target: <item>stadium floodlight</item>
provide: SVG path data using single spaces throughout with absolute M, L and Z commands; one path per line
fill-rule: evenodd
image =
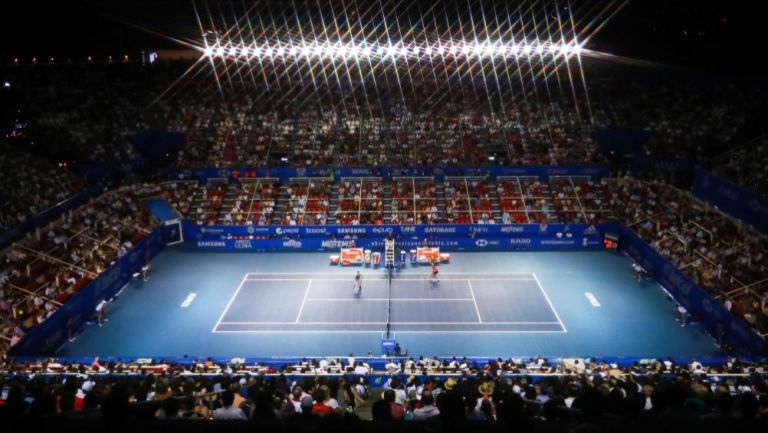
M 476 58 L 511 57 L 525 56 L 530 59 L 537 55 L 541 57 L 548 55 L 555 57 L 560 56 L 580 55 L 583 51 L 583 45 L 576 40 L 556 42 L 552 41 L 526 40 L 503 42 L 505 41 L 486 39 L 482 40 L 469 40 L 438 42 L 432 45 L 425 42 L 414 41 L 410 43 L 399 41 L 387 43 L 378 43 L 331 41 L 315 41 L 307 43 L 289 41 L 286 45 L 283 41 L 267 42 L 249 45 L 242 41 L 238 43 L 231 42 L 198 48 L 206 57 L 254 57 L 261 56 L 277 58 L 283 58 L 299 56 L 314 57 L 322 59 L 337 58 L 345 61 L 371 57 L 375 54 L 380 58 L 398 59 L 403 58 L 428 58 L 435 55 L 443 56 L 448 55 L 457 58 L 461 56 L 467 60 Z

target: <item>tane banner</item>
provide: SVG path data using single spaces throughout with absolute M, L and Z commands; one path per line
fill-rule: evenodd
M 211 178 L 215 178 L 232 180 L 240 178 L 262 178 L 266 177 L 279 178 L 281 182 L 287 182 L 290 178 L 301 177 L 324 177 L 336 180 L 345 177 L 380 177 L 386 180 L 401 176 L 435 176 L 439 182 L 446 176 L 482 176 L 494 179 L 501 176 L 514 176 L 537 177 L 543 181 L 552 176 L 589 176 L 594 180 L 598 180 L 609 175 L 608 167 L 600 165 L 581 166 L 490 166 L 468 167 L 420 167 L 402 168 L 380 167 L 334 168 L 312 167 L 293 168 L 287 167 L 271 167 L 222 169 L 218 168 L 183 169 L 172 171 L 171 179 L 206 181 Z
M 761 232 L 768 234 L 768 198 L 761 196 L 719 176 L 697 168 L 695 177 L 694 192 L 695 197 L 717 207 L 722 211 L 751 225 Z
M 452 225 L 367 225 L 285 226 L 200 226 L 187 224 L 185 228 L 185 239 L 212 240 L 275 238 L 311 238 L 326 239 L 331 237 L 340 238 L 381 238 L 391 235 L 401 238 L 409 237 L 434 238 L 471 237 L 475 238 L 488 237 L 551 237 L 556 238 L 590 236 L 601 236 L 606 232 L 616 232 L 619 225 L 611 224 L 510 224 Z
M 689 313 L 694 319 L 700 321 L 706 329 L 717 341 L 721 341 L 729 346 L 736 352 L 743 355 L 758 355 L 765 354 L 765 342 L 744 322 L 727 311 L 724 306 L 696 284 L 672 264 L 666 260 L 628 228 L 622 227 L 620 244 L 622 248 L 652 275 Z

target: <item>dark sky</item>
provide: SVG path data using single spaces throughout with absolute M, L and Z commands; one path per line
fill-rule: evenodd
M 590 42 L 589 47 L 621 55 L 708 71 L 758 74 L 766 56 L 764 48 L 766 40 L 762 20 L 750 1 L 722 1 L 712 2 L 688 0 L 633 0 Z M 0 22 L 3 41 L 0 45 L 0 61 L 7 62 L 16 57 L 27 59 L 32 57 L 83 58 L 88 55 L 100 56 L 129 54 L 133 55 L 142 49 L 175 47 L 171 42 L 131 27 L 130 22 L 167 34 L 197 36 L 191 0 L 118 0 L 44 2 L 37 0 L 26 0 L 4 5 Z M 239 5 L 248 0 L 220 1 L 226 11 L 234 4 Z M 264 0 L 260 3 L 283 5 L 290 1 Z M 584 0 L 574 0 L 572 4 L 583 5 Z M 610 0 L 600 0 L 598 4 L 607 4 Z M 465 1 L 464 7 L 477 1 Z M 308 2 L 317 5 L 320 0 Z

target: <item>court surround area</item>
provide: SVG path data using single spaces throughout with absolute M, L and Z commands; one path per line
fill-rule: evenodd
M 261 357 L 365 355 L 381 356 L 381 340 L 390 321 L 392 336 L 408 354 L 448 356 L 616 356 L 639 357 L 723 355 L 711 339 L 696 323 L 682 328 L 676 320 L 676 305 L 654 281 L 639 282 L 632 277 L 631 259 L 622 254 L 606 252 L 453 252 L 451 264 L 440 264 L 440 282 L 429 282 L 430 267 L 409 264 L 393 273 L 391 292 L 385 269 L 369 267 L 341 267 L 328 265 L 328 253 L 211 253 L 191 251 L 180 245 L 167 248 L 154 259 L 150 281 L 133 280 L 108 307 L 105 326 L 85 326 L 74 342 L 67 342 L 58 350 L 58 356 L 147 357 Z M 360 269 L 364 283 L 361 295 L 354 295 L 354 274 Z

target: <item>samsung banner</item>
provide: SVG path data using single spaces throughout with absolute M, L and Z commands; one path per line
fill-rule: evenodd
M 600 165 L 586 165 L 584 166 L 488 166 L 466 167 L 413 167 L 409 168 L 369 167 L 332 168 L 316 167 L 298 167 L 215 168 L 178 169 L 172 172 L 171 178 L 175 180 L 197 180 L 203 183 L 212 178 L 232 180 L 240 178 L 278 178 L 282 182 L 287 182 L 290 178 L 301 177 L 319 177 L 332 178 L 337 181 L 343 177 L 379 177 L 385 180 L 390 180 L 394 177 L 405 176 L 435 176 L 439 182 L 446 176 L 481 176 L 493 179 L 502 176 L 517 176 L 536 177 L 545 182 L 550 176 L 590 176 L 594 181 L 609 176 L 608 167 Z
M 719 176 L 697 168 L 694 186 L 694 196 L 718 208 L 722 211 L 751 225 L 763 233 L 768 233 L 768 198 L 761 196 Z

